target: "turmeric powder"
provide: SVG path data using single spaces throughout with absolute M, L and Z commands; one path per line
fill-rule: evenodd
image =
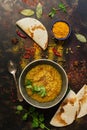
M 54 34 L 55 38 L 63 39 L 67 37 L 69 33 L 70 29 L 68 24 L 66 22 L 62 21 L 58 22 L 60 21 L 56 22 L 53 26 L 53 29 L 52 30 Z

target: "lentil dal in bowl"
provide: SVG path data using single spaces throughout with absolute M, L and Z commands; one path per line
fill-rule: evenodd
M 36 60 L 31 62 L 25 67 L 21 73 L 20 77 L 19 78 L 19 85 L 20 91 L 22 95 L 26 102 L 27 102 L 33 106 L 38 108 L 42 108 L 45 109 L 50 108 L 54 106 L 60 102 L 62 100 L 66 93 L 68 88 L 68 80 L 67 75 L 65 71 L 60 65 L 55 62 L 51 60 L 45 59 L 39 59 L 41 60 Z
M 60 40 L 65 40 L 70 36 L 71 32 L 71 28 L 68 22 L 64 21 L 65 20 L 62 20 L 54 22 L 52 28 L 52 32 L 54 36 L 55 39 Z

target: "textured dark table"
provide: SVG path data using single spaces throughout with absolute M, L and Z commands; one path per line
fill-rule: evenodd
M 20 14 L 20 11 L 27 8 L 30 8 L 34 10 L 40 1 L 43 7 L 43 14 L 41 18 L 39 20 L 44 24 L 47 29 L 49 37 L 49 45 L 46 51 L 41 51 L 43 50 L 39 49 L 40 53 L 40 58 L 49 58 L 49 49 L 52 45 L 56 45 L 56 47 L 59 43 L 56 44 L 54 40 L 52 39 L 51 28 L 53 22 L 57 19 L 67 20 L 70 23 L 72 31 L 70 38 L 66 41 L 64 43 L 62 47 L 63 51 L 63 57 L 61 58 L 55 57 L 54 54 L 52 60 L 54 60 L 62 65 L 67 73 L 67 74 L 69 78 L 69 84 L 70 88 L 76 92 L 78 92 L 81 87 L 85 84 L 87 84 L 87 43 L 83 43 L 78 40 L 75 36 L 75 33 L 79 33 L 83 35 L 87 38 L 87 1 L 85 0 L 61 0 L 66 6 L 67 10 L 67 13 L 65 13 L 60 10 L 58 10 L 54 17 L 50 18 L 48 15 L 52 8 L 58 8 L 58 4 L 60 3 L 60 0 L 54 0 L 55 1 L 49 0 L 45 1 L 45 0 L 14 0 L 0 0 L 0 130 L 32 130 L 34 129 L 31 126 L 31 120 L 23 121 L 22 122 L 21 115 L 18 116 L 15 109 L 18 104 L 22 105 L 28 110 L 29 106 L 24 100 L 21 104 L 17 99 L 16 94 L 16 89 L 14 81 L 12 75 L 8 73 L 7 64 L 10 58 L 12 60 L 17 64 L 18 71 L 16 72 L 17 80 L 24 66 L 24 64 L 26 64 L 36 57 L 33 56 L 28 59 L 24 59 L 24 57 L 25 51 L 24 46 L 32 48 L 33 44 L 32 45 L 33 41 L 28 37 L 27 39 L 23 39 L 19 37 L 16 33 L 17 28 L 15 24 L 17 20 L 26 17 Z M 50 126 L 49 122 L 56 110 L 57 110 L 58 106 L 45 110 L 41 110 L 37 109 L 40 113 L 43 113 L 45 117 L 45 122 L 47 126 L 48 127 L 52 130 L 82 130 L 82 129 L 86 130 L 87 128 L 87 116 L 77 120 L 72 124 L 66 127 L 61 128 L 57 128 Z M 30 17 L 32 17 L 36 18 L 36 14 Z M 37 129 L 40 130 L 40 128 Z M 68 49 L 68 54 L 67 52 Z

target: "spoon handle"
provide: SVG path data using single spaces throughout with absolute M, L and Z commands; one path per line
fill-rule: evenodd
M 17 91 L 17 96 L 19 101 L 22 102 L 23 100 L 23 98 L 20 92 L 19 88 L 15 74 L 13 74 L 14 80 L 16 85 Z

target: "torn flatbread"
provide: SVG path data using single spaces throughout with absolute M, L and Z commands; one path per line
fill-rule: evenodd
M 46 27 L 38 20 L 34 18 L 23 18 L 19 20 L 16 22 L 17 27 L 18 26 L 30 37 L 44 50 L 47 48 L 48 42 L 48 33 Z
M 80 110 L 77 116 L 77 118 L 80 118 L 86 115 L 87 113 L 87 85 L 84 85 L 79 91 L 77 94 L 77 97 L 79 101 L 80 106 Z
M 61 127 L 66 126 L 72 123 L 73 123 L 76 118 L 79 108 L 79 103 L 77 99 L 76 95 L 74 91 L 70 90 L 70 91 L 66 97 L 63 101 L 58 109 L 54 115 L 50 122 L 50 124 L 56 127 Z

